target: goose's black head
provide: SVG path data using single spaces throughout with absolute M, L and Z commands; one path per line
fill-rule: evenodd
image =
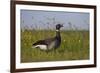
M 57 30 L 60 30 L 61 26 L 62 27 L 64 26 L 61 24 L 57 24 L 56 27 Z

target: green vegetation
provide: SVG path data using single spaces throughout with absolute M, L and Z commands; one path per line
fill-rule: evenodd
M 61 31 L 61 35 L 62 39 L 61 45 L 58 49 L 50 51 L 51 52 L 42 51 L 36 48 L 32 48 L 32 44 L 38 40 L 47 38 L 55 36 L 55 31 L 49 30 L 41 30 L 43 31 L 37 30 L 39 31 L 33 30 L 23 30 L 25 31 L 21 31 L 21 62 L 33 62 L 48 61 L 54 61 L 69 60 L 82 60 L 89 59 L 89 31 L 66 31 L 68 30 L 64 31 Z

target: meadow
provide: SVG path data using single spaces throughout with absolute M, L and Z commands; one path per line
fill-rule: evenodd
M 25 63 L 28 62 L 37 62 L 52 61 L 62 61 L 67 60 L 65 61 L 70 60 L 84 60 L 89 59 L 89 31 L 83 30 L 79 31 L 81 30 L 73 31 L 75 30 L 65 30 L 67 31 L 63 30 L 61 32 L 61 44 L 59 48 L 58 49 L 47 52 L 45 51 L 41 51 L 40 49 L 34 48 L 33 49 L 32 44 L 38 40 L 47 38 L 55 36 L 55 31 L 51 30 L 23 30 L 25 31 L 21 31 L 21 62 Z

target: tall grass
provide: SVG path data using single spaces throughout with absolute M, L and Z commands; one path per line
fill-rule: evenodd
M 79 30 L 75 31 L 61 31 L 61 44 L 59 48 L 55 50 L 49 51 L 51 52 L 42 51 L 36 48 L 32 48 L 32 44 L 38 40 L 47 38 L 55 36 L 55 31 L 51 30 L 23 30 L 25 31 L 21 31 L 21 62 L 33 62 L 48 61 L 54 61 L 69 60 L 82 60 L 89 59 L 89 31 L 77 31 Z

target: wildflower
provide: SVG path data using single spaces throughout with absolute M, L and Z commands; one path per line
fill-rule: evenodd
M 80 39 L 79 42 L 80 44 Z
M 62 40 L 65 42 L 67 40 Z

